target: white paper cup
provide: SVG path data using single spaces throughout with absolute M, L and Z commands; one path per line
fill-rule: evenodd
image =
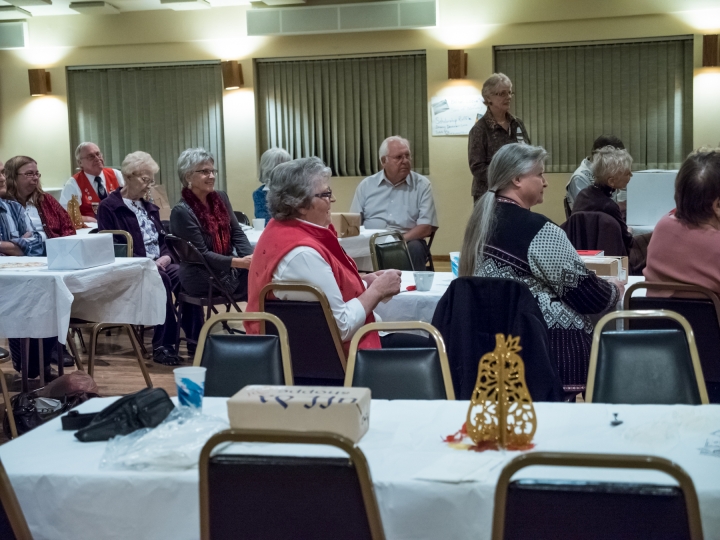
M 254 219 L 252 220 L 253 228 L 258 231 L 262 231 L 264 229 L 265 225 L 265 219 Z
M 173 371 L 177 388 L 179 402 L 181 406 L 187 406 L 202 409 L 202 400 L 204 393 L 204 386 L 207 367 L 183 367 L 174 369 Z
M 459 264 L 461 252 L 450 252 L 449 255 L 450 256 L 451 270 L 455 277 L 458 277 L 459 273 Z
M 417 291 L 428 291 L 431 289 L 434 277 L 434 272 L 430 271 L 422 271 L 418 272 L 413 272 L 414 276 L 416 288 Z

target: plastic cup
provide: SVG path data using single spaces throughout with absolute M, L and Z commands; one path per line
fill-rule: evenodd
M 414 272 L 415 285 L 417 291 L 428 291 L 431 289 L 434 277 L 434 272 L 430 271 L 420 271 L 418 272 Z
M 173 371 L 177 388 L 179 402 L 181 406 L 187 406 L 202 410 L 202 400 L 204 393 L 204 386 L 207 367 L 183 367 L 174 369 Z
M 461 252 L 450 252 L 449 255 L 450 256 L 451 270 L 455 277 L 458 277 L 459 273 L 459 265 Z
M 252 220 L 253 228 L 257 231 L 261 231 L 264 229 L 265 225 L 265 219 L 254 219 Z

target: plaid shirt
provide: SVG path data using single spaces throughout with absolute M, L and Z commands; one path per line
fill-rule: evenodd
M 17 202 L 0 199 L 0 240 L 12 242 L 16 244 L 23 252 L 27 256 L 44 256 L 44 243 L 39 233 L 33 231 L 31 237 L 23 238 L 26 233 L 33 230 L 28 222 L 26 214 L 21 205 Z

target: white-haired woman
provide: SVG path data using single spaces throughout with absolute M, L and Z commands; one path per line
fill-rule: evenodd
M 260 219 L 265 219 L 267 224 L 271 218 L 267 208 L 267 192 L 268 190 L 267 183 L 274 168 L 278 165 L 291 160 L 292 158 L 288 152 L 281 148 L 272 148 L 265 151 L 261 157 L 259 167 L 259 181 L 262 185 L 253 192 L 254 212 L 255 218 Z
M 99 230 L 121 230 L 129 232 L 133 240 L 133 257 L 150 257 L 155 263 L 166 290 L 166 318 L 164 323 L 155 327 L 153 335 L 153 361 L 166 365 L 178 365 L 180 361 L 174 348 L 176 332 L 176 317 L 173 302 L 173 293 L 177 291 L 179 282 L 179 266 L 172 263 L 169 251 L 165 244 L 166 231 L 160 219 L 158 207 L 147 200 L 148 195 L 159 167 L 150 155 L 140 150 L 126 156 L 121 166 L 121 172 L 125 182 L 123 186 L 110 193 L 99 205 L 97 219 Z M 192 331 L 193 325 L 201 325 L 202 321 L 188 309 L 187 315 L 182 318 L 186 333 Z
M 253 249 L 236 218 L 228 197 L 224 192 L 215 191 L 215 182 L 218 171 L 214 167 L 214 156 L 202 148 L 192 148 L 184 151 L 178 159 L 178 175 L 183 187 L 180 201 L 172 210 L 170 222 L 172 234 L 191 242 L 203 255 L 221 283 L 231 294 L 245 296 L 247 289 L 247 280 Z M 180 281 L 183 289 L 191 295 L 206 296 L 208 292 L 209 275 L 202 266 L 180 263 Z
M 483 83 L 482 94 L 487 110 L 484 116 L 477 121 L 469 133 L 468 148 L 469 165 L 473 175 L 472 196 L 476 202 L 488 190 L 488 168 L 494 155 L 502 146 L 513 143 L 522 143 L 531 144 L 527 131 L 522 121 L 510 114 L 509 110 L 513 95 L 511 80 L 504 73 L 494 73 Z
M 531 207 L 541 203 L 547 183 L 544 178 L 544 162 L 547 152 L 540 147 L 512 143 L 499 149 L 491 162 L 488 172 L 489 189 L 476 204 L 465 231 L 459 275 L 514 279 L 526 284 L 537 301 L 548 327 L 551 351 L 558 363 L 558 370 L 566 392 L 583 391 L 586 383 L 593 326 L 587 315 L 604 313 L 613 309 L 623 292 L 623 285 L 615 280 L 606 281 L 589 272 L 562 230 L 544 216 L 530 211 Z
M 596 150 L 593 154 L 593 175 L 595 179 L 594 183 L 578 193 L 573 208 L 573 212 L 600 212 L 608 214 L 618 222 L 622 231 L 623 241 L 628 251 L 630 271 L 634 274 L 640 275 L 645 265 L 648 245 L 651 237 L 651 233 L 634 237 L 626 223 L 619 206 L 612 198 L 616 190 L 621 190 L 626 188 L 632 176 L 631 170 L 633 159 L 627 150 L 611 146 L 607 146 Z

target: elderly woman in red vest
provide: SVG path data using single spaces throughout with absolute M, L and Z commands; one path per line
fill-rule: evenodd
M 258 311 L 260 290 L 268 283 L 276 281 L 302 281 L 318 286 L 326 294 L 346 349 L 355 332 L 363 325 L 378 320 L 373 311 L 380 301 L 400 292 L 400 272 L 396 270 L 381 271 L 361 277 L 354 262 L 340 246 L 335 230 L 331 224 L 331 204 L 335 201 L 329 184 L 331 172 L 318 157 L 293 160 L 279 165 L 273 170 L 268 186 L 267 204 L 272 218 L 258 241 L 251 264 L 248 285 L 248 311 Z M 375 333 L 368 333 L 361 342 L 360 348 L 416 346 L 427 341 L 419 336 L 407 334 L 390 334 L 381 338 Z M 307 300 L 301 294 L 285 292 L 280 298 L 290 300 Z M 251 333 L 257 328 L 249 328 Z
M 45 240 L 64 236 L 75 235 L 75 229 L 68 214 L 54 198 L 43 191 L 40 180 L 41 176 L 36 161 L 28 156 L 16 156 L 7 160 L 5 164 L 5 171 L 7 182 L 7 193 L 5 198 L 18 202 L 25 210 L 33 230 L 39 234 L 44 242 L 33 247 L 33 251 L 25 254 L 28 256 L 45 256 Z

